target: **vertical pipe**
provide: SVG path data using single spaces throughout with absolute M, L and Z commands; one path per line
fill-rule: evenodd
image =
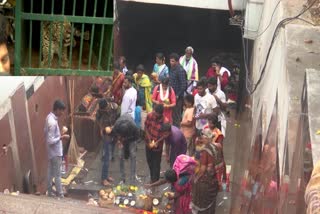
M 74 23 L 72 23 L 71 36 L 71 43 L 70 47 L 69 60 L 69 64 L 72 69 L 72 52 L 74 39 L 73 34 L 74 36 Z M 75 16 L 76 0 L 74 0 L 73 3 L 73 10 L 72 15 Z
M 109 48 L 108 59 L 107 66 L 106 70 L 108 71 L 109 68 L 110 70 L 111 58 L 113 51 L 113 30 L 114 26 L 112 27 L 111 36 L 110 35 L 111 39 L 109 44 Z
M 14 170 L 15 174 L 14 179 L 17 186 L 17 189 L 22 189 L 22 183 L 23 173 L 21 169 L 21 165 L 19 151 L 18 152 L 19 146 L 17 139 L 16 128 L 14 120 L 13 106 L 12 99 L 10 99 L 10 102 L 11 108 L 8 113 L 8 117 L 10 129 L 11 137 L 12 138 L 11 141 L 10 145 L 12 153 L 13 159 Z
M 88 66 L 88 70 L 92 69 L 91 68 L 92 59 L 93 43 L 95 28 L 95 24 L 92 24 L 91 34 L 90 43 L 89 58 Z M 95 0 L 94 7 L 94 17 L 96 17 L 97 4 L 97 0 Z
M 102 48 L 103 46 L 104 31 L 104 27 L 106 26 L 102 25 L 101 37 L 100 42 L 99 52 L 98 67 L 99 71 L 101 67 Z M 107 1 L 105 1 L 104 13 L 103 17 L 106 17 L 107 7 Z M 109 41 L 112 42 L 114 41 Z
M 233 17 L 234 17 L 234 12 L 232 4 L 232 0 L 228 0 L 228 4 L 230 16 Z
M 16 3 L 15 20 L 16 18 L 15 25 L 15 42 L 16 40 L 15 47 L 14 61 L 15 63 L 15 75 L 20 75 L 21 63 L 21 40 L 22 34 L 21 25 L 22 19 L 21 21 L 22 5 L 21 1 L 17 1 Z
M 64 35 L 63 33 L 64 31 L 64 22 L 60 23 L 61 25 L 60 39 L 59 50 L 59 58 L 58 67 L 61 68 L 61 63 L 62 53 L 63 43 L 62 43 Z M 63 0 L 63 2 L 61 14 L 64 15 L 65 5 L 65 0 Z
M 40 44 L 39 59 L 39 68 L 41 64 L 42 53 L 42 49 L 43 35 L 43 23 L 44 22 L 40 21 Z M 41 14 L 45 13 L 44 12 L 44 0 L 42 0 L 41 10 Z
M 32 20 L 29 20 L 29 25 L 30 29 L 29 36 L 29 67 L 33 67 L 31 66 L 32 52 Z M 31 7 L 30 11 L 31 9 L 30 13 L 33 13 L 33 1 L 31 0 Z
M 81 37 L 80 51 L 79 58 L 79 64 L 78 66 L 80 71 L 81 67 L 82 57 L 83 45 L 84 29 L 84 24 L 82 24 Z M 86 14 L 87 2 L 87 0 L 84 1 L 84 5 L 83 16 L 87 15 Z

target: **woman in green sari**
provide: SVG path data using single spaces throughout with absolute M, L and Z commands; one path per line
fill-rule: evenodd
M 147 112 L 148 113 L 152 111 L 152 107 L 151 90 L 152 86 L 151 82 L 149 78 L 145 73 L 144 75 L 145 69 L 143 65 L 138 65 L 136 69 L 136 73 L 133 76 L 138 92 L 138 102 Z

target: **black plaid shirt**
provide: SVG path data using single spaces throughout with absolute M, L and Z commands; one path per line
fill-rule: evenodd
M 187 87 L 187 77 L 186 72 L 180 64 L 178 64 L 178 65 L 170 69 L 169 77 L 170 79 L 170 84 L 174 91 L 177 97 L 183 97 L 185 91 Z

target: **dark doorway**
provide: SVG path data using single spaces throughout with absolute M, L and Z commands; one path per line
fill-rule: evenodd
M 194 55 L 199 65 L 200 76 L 204 74 L 210 65 L 210 58 L 220 55 L 222 60 L 227 66 L 235 63 L 231 61 L 240 62 L 241 42 L 241 32 L 239 27 L 229 25 L 229 11 L 223 11 L 164 5 L 119 1 L 118 1 L 117 5 L 120 24 L 120 44 L 122 48 L 122 52 L 128 60 L 128 68 L 133 70 L 136 65 L 141 63 L 145 65 L 150 72 L 154 63 L 154 57 L 157 52 L 162 52 L 167 56 L 172 52 L 176 52 L 180 55 L 184 55 L 184 49 L 188 46 L 192 46 L 195 50 Z M 168 65 L 169 61 L 167 58 L 166 62 Z

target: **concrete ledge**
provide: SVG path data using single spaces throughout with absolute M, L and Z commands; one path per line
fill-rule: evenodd
M 97 207 L 86 205 L 85 201 L 74 200 L 66 198 L 61 200 L 58 200 L 53 198 L 49 198 L 45 196 L 41 196 L 27 195 L 21 194 L 17 196 L 8 195 L 0 194 L 0 213 L 14 213 L 29 214 L 36 213 L 43 214 L 41 213 L 50 214 L 57 214 L 55 213 L 63 214 L 67 214 L 76 213 L 78 214 L 83 213 L 88 214 L 111 213 L 116 214 L 125 213 L 129 212 L 126 210 L 122 210 L 118 208 L 113 209 L 109 209 Z

